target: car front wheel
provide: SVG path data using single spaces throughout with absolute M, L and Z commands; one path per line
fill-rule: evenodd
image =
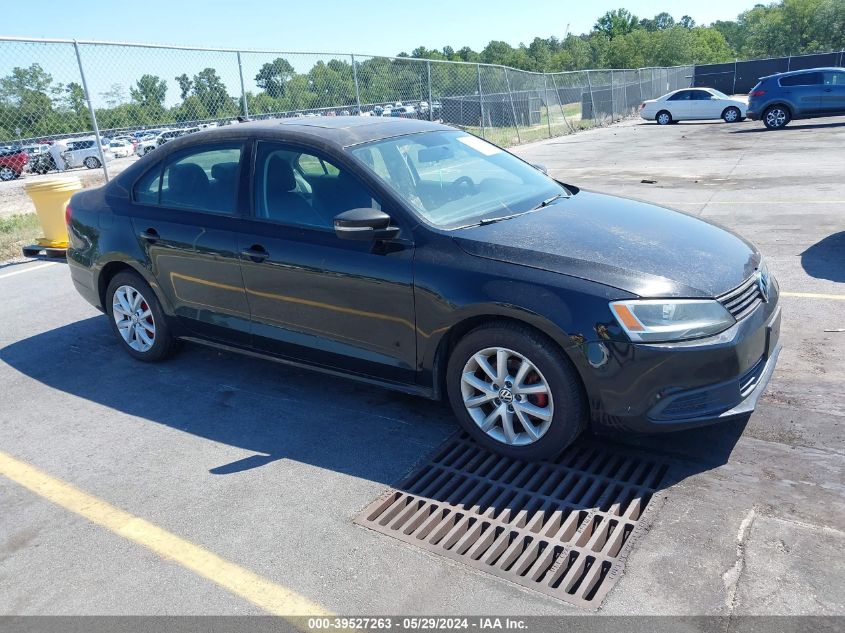
M 789 111 L 786 107 L 779 105 L 775 105 L 766 110 L 763 115 L 763 122 L 767 129 L 780 129 L 784 127 L 789 123 L 791 116 Z
M 13 170 L 7 166 L 2 166 L 4 167 L 0 167 L 0 180 L 4 181 L 8 181 L 12 180 L 16 178 L 16 174 L 14 170 Z
M 723 120 L 727 123 L 733 123 L 741 120 L 742 119 L 740 110 L 735 107 L 729 107 L 725 109 L 722 115 Z
M 447 370 L 447 386 L 450 403 L 463 428 L 482 446 L 492 451 L 511 458 L 530 461 L 553 458 L 574 441 L 585 425 L 586 409 L 578 378 L 570 362 L 551 340 L 528 328 L 509 323 L 495 323 L 477 328 L 460 340 L 451 354 Z
M 84 165 L 89 169 L 95 169 L 101 166 L 100 161 L 96 157 L 90 156 L 84 160 Z
M 120 272 L 110 281 L 106 293 L 106 305 L 112 329 L 125 350 L 136 359 L 150 362 L 162 360 L 172 353 L 175 342 L 158 301 L 152 289 L 141 276 L 133 272 Z

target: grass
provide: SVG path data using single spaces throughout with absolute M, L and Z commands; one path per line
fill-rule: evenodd
M 562 111 L 560 106 L 553 106 L 548 110 L 544 108 L 540 110 L 540 123 L 529 127 L 519 126 L 518 132 L 514 126 L 486 128 L 482 130 L 481 126 L 461 126 L 467 131 L 478 136 L 482 136 L 501 147 L 509 147 L 524 143 L 568 134 L 595 126 L 593 120 L 581 121 L 581 107 L 580 102 L 571 104 L 563 104 Z M 548 131 L 551 126 L 551 135 Z
M 36 214 L 31 213 L 14 215 L 4 218 L 0 218 L 0 262 L 20 256 L 22 247 L 33 243 L 42 233 Z

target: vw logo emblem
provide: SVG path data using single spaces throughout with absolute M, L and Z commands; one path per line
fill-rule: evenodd
M 507 388 L 502 388 L 499 392 L 499 397 L 501 401 L 507 404 L 511 404 L 514 398 L 513 394 L 511 390 Z
M 758 274 L 758 286 L 762 296 L 764 302 L 768 302 L 769 298 L 769 276 L 767 270 L 763 269 Z

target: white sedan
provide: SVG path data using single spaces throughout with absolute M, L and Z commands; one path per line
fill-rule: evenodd
M 722 119 L 726 122 L 732 123 L 746 119 L 747 100 L 739 96 L 729 96 L 717 90 L 709 88 L 692 88 L 673 91 L 656 99 L 644 101 L 640 106 L 640 115 L 643 119 L 656 121 L 660 126 L 684 120 Z

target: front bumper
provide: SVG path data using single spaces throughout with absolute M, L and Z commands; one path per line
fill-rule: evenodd
M 749 414 L 753 411 L 773 372 L 781 349 L 779 338 L 781 317 L 776 284 L 769 300 L 725 332 L 710 338 L 670 344 L 646 344 L 595 342 L 587 346 L 586 355 L 591 367 L 586 383 L 594 427 L 648 433 L 686 429 L 711 424 Z

